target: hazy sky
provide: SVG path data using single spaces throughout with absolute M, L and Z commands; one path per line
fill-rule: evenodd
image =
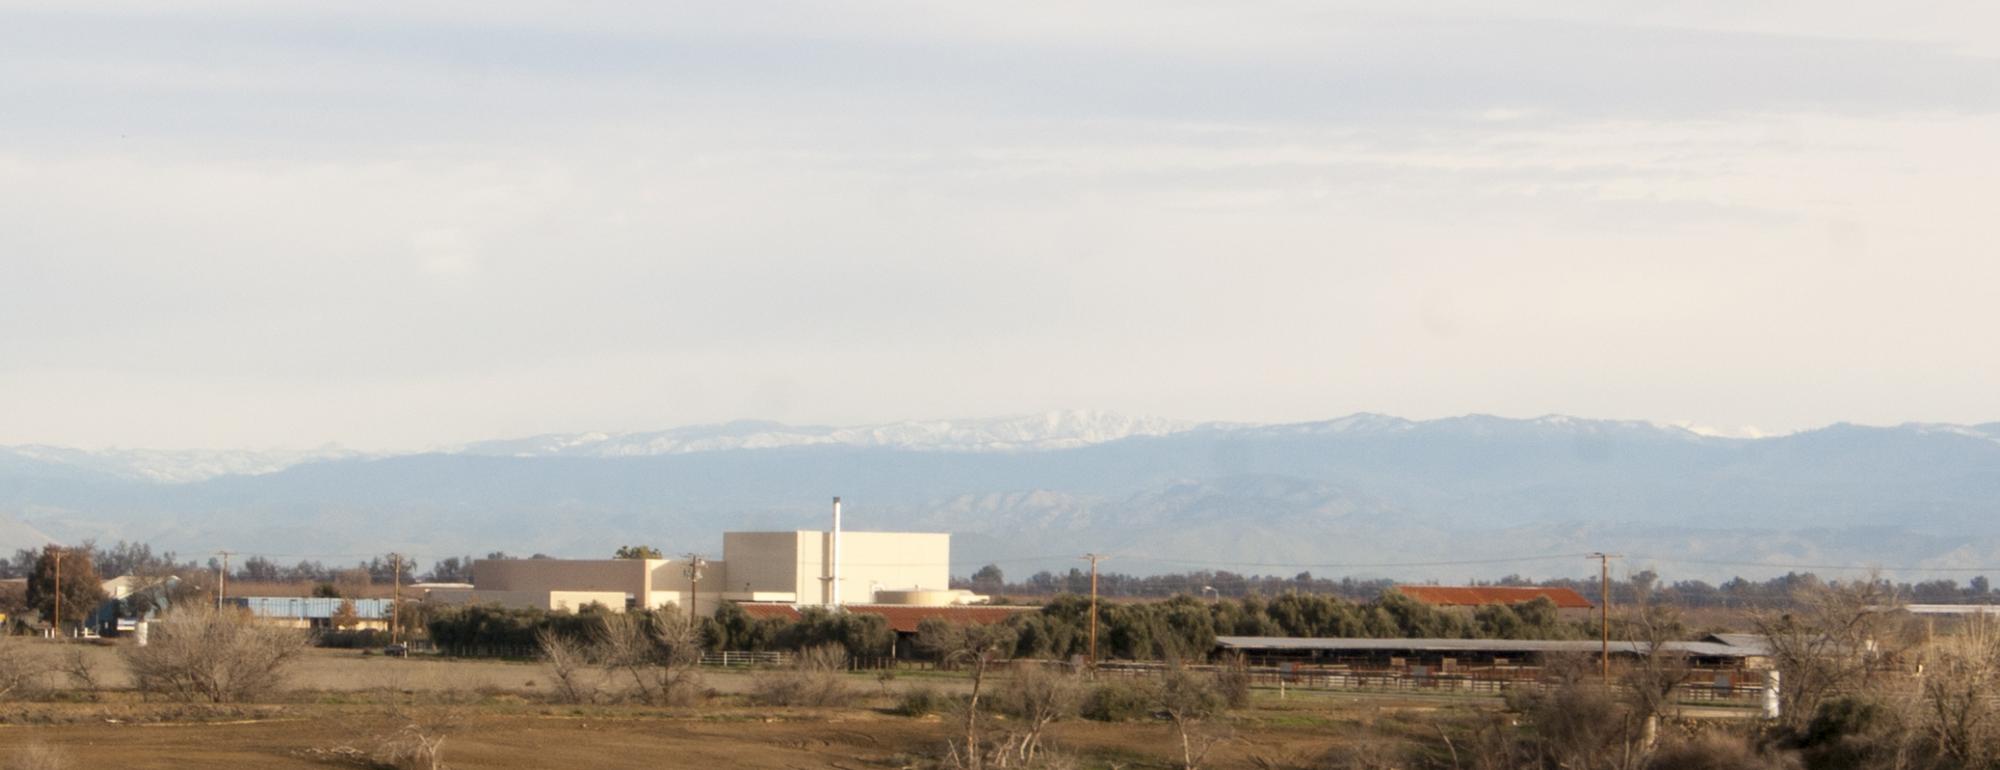
M 2000 280 L 1993 187 L 2000 178 L 2000 13 L 1994 3 L 1294 2 L 560 4 L 352 2 L 259 2 L 0 5 L 0 443 L 190 447 L 347 445 L 382 450 L 548 431 L 644 429 L 745 417 L 834 424 L 1091 408 L 1192 419 L 1295 421 L 1369 410 L 1409 416 L 1552 413 L 1786 430 L 1828 423 L 2000 420 Z

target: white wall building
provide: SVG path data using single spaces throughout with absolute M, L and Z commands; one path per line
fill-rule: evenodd
M 901 603 L 918 596 L 924 603 L 966 602 L 971 594 L 949 591 L 949 534 L 941 533 L 839 531 L 839 560 L 834 559 L 836 534 L 822 531 L 725 532 L 722 558 L 704 562 L 698 582 L 690 579 L 685 559 L 621 559 L 599 560 L 530 559 L 478 560 L 472 565 L 473 587 L 430 589 L 429 600 L 455 603 L 488 602 L 549 610 L 576 609 L 593 602 L 617 609 L 674 605 L 685 610 L 692 599 L 696 613 L 711 614 L 722 601 L 815 605 Z

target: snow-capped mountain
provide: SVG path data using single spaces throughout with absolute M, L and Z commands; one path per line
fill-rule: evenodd
M 1134 572 L 1189 568 L 1355 570 L 1384 563 L 1490 559 L 1491 569 L 1561 568 L 1509 560 L 1603 550 L 1634 554 L 1677 575 L 1713 579 L 1786 571 L 1800 563 L 1967 570 L 2000 562 L 2000 425 L 1831 426 L 1780 436 L 1727 438 L 1673 425 L 1549 416 L 1527 419 L 1475 415 L 1419 420 L 1372 414 L 1277 426 L 1191 423 L 1090 412 L 1061 412 L 1024 417 L 822 427 L 743 422 L 651 432 L 552 435 L 431 452 L 363 457 L 335 448 L 296 453 L 83 451 L 38 447 L 0 448 L 0 552 L 49 540 L 143 540 L 166 548 L 361 554 L 389 548 L 436 556 L 503 550 L 589 556 L 629 541 L 708 549 L 724 529 L 820 527 L 827 495 L 843 495 L 854 527 L 952 531 L 957 561 L 1006 560 L 1011 570 L 1047 556 L 1050 568 L 1066 569 L 1079 549 L 1110 549 Z M 1414 566 L 1405 577 L 1436 576 Z
M 1008 452 L 1074 448 L 1139 436 L 1161 436 L 1193 429 L 1202 424 L 1151 417 L 1135 417 L 1100 411 L 1072 410 L 990 419 L 911 421 L 852 427 L 795 426 L 763 421 L 741 421 L 649 432 L 553 434 L 520 439 L 479 442 L 461 447 L 459 453 L 483 456 L 532 457 L 632 457 L 716 451 L 826 445 L 928 451 Z

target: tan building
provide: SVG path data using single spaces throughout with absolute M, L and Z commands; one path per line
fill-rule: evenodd
M 455 603 L 488 602 L 549 610 L 576 609 L 593 602 L 617 609 L 673 605 L 686 609 L 692 597 L 696 613 L 710 614 L 724 601 L 816 605 L 894 603 L 906 596 L 922 596 L 928 602 L 965 600 L 970 594 L 949 591 L 949 534 L 940 533 L 841 531 L 838 536 L 840 558 L 834 559 L 835 535 L 824 531 L 734 532 L 724 534 L 723 559 L 703 561 L 698 582 L 690 578 L 685 559 L 622 559 L 600 560 L 528 559 L 478 560 L 473 566 L 473 587 L 429 589 L 429 600 Z

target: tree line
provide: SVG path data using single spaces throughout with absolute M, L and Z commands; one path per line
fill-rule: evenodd
M 1228 598 L 1293 594 L 1327 595 L 1363 602 L 1380 597 L 1399 583 L 1389 579 L 1325 578 L 1304 571 L 1291 576 L 1241 574 L 1225 570 L 1197 570 L 1145 576 L 1101 571 L 1097 589 L 1100 596 L 1122 598 L 1164 598 L 1182 594 Z M 1717 584 L 1699 580 L 1664 581 L 1655 570 L 1643 570 L 1621 579 L 1614 576 L 1607 585 L 1614 605 L 1628 605 L 1642 600 L 1682 607 L 1766 607 L 1787 605 L 1796 596 L 1831 582 L 1811 572 L 1791 572 L 1759 582 L 1739 577 Z M 1076 567 L 1060 574 L 1043 569 L 1020 581 L 1009 581 L 1000 566 L 989 563 L 966 578 L 955 578 L 951 586 L 994 596 L 1045 597 L 1066 593 L 1087 594 L 1091 589 L 1090 573 Z M 1985 576 L 1977 576 L 1964 583 L 1945 578 L 1889 584 L 1898 595 L 1917 603 L 2000 603 L 2000 596 Z M 1481 586 L 1570 588 L 1596 601 L 1605 590 L 1597 577 L 1531 580 L 1516 574 L 1495 579 L 1471 581 L 1468 585 Z
M 1591 637 L 1597 629 L 1588 622 L 1562 620 L 1555 605 L 1544 598 L 1514 605 L 1491 605 L 1463 613 L 1437 609 L 1392 591 L 1366 603 L 1306 594 L 1210 601 L 1184 595 L 1157 602 L 1100 602 L 1097 614 L 1099 657 L 1112 659 L 1161 660 L 1205 658 L 1214 648 L 1217 635 L 1300 637 L 1570 639 Z M 738 605 L 727 603 L 697 624 L 702 646 L 709 651 L 796 651 L 833 644 L 855 659 L 895 655 L 896 636 L 880 616 L 810 607 L 801 609 L 798 619 L 754 617 Z M 534 648 L 539 635 L 555 634 L 585 641 L 611 611 L 593 604 L 577 612 L 467 605 L 432 608 L 424 622 L 433 643 L 444 653 L 462 655 L 509 655 Z M 1006 630 L 1010 658 L 1065 659 L 1089 654 L 1090 600 L 1066 593 L 1037 610 L 1024 611 L 996 625 Z M 670 609 L 637 611 L 650 618 L 651 613 L 682 614 Z M 927 625 L 950 624 L 947 620 L 929 619 Z
M 251 554 L 230 560 L 227 580 L 244 582 L 309 583 L 363 582 L 376 584 L 426 582 L 471 582 L 472 555 L 441 558 L 431 563 L 428 570 L 420 570 L 419 560 L 387 554 L 356 561 L 351 567 L 306 559 L 287 565 L 264 556 Z M 120 541 L 110 546 L 100 546 L 90 539 L 64 549 L 88 557 L 100 574 L 109 577 L 132 575 L 144 577 L 176 576 L 186 580 L 205 574 L 211 577 L 222 573 L 224 565 L 220 555 L 209 555 L 204 562 L 184 557 L 173 551 L 155 551 L 149 544 Z M 21 548 L 0 562 L 0 578 L 27 578 L 44 549 L 40 548 Z M 492 552 L 484 558 L 493 559 L 510 558 L 505 552 Z M 534 558 L 549 558 L 538 553 Z

